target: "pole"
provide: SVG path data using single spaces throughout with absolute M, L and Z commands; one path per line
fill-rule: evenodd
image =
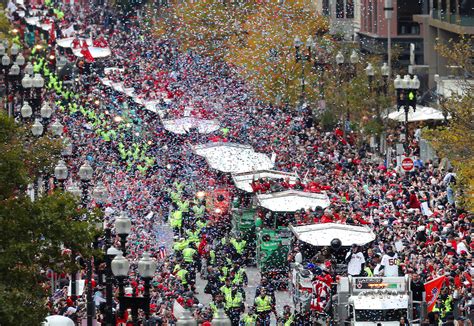
M 147 325 L 149 319 L 150 311 L 150 288 L 151 278 L 144 278 L 144 295 L 143 295 L 146 300 L 145 307 L 144 306 L 145 320 L 145 325 Z
M 387 62 L 389 69 L 389 76 L 390 78 L 391 70 L 391 25 L 393 10 L 394 10 L 392 0 L 385 0 L 385 7 L 384 5 L 385 16 L 387 23 L 387 55 L 388 57 Z
M 121 250 L 124 257 L 126 257 L 127 253 L 126 252 L 126 242 L 127 234 L 119 234 L 120 240 Z
M 88 284 L 87 291 L 87 326 L 93 326 L 93 321 L 95 314 L 95 305 L 93 299 L 92 290 L 93 292 L 92 279 L 92 258 L 91 258 L 87 260 L 87 280 Z
M 304 101 L 305 95 L 305 60 L 304 55 L 303 53 L 301 60 L 302 64 L 301 77 L 301 84 L 302 82 L 301 89 L 300 108 L 301 109 L 302 109 Z
M 405 116 L 405 133 L 406 151 L 407 155 L 409 154 L 408 149 L 409 151 L 409 146 L 408 129 L 408 122 L 409 106 L 407 105 L 404 106 Z
M 111 269 L 111 257 L 107 254 L 105 255 L 106 263 L 106 303 L 105 322 L 106 326 L 114 326 L 115 322 L 113 316 L 113 287 L 112 283 L 113 281 L 113 277 Z M 111 245 L 111 230 L 107 227 L 105 230 L 105 254 Z

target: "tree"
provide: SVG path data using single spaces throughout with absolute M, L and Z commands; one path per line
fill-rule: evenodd
M 310 63 L 306 62 L 303 71 L 303 66 L 295 60 L 295 53 L 294 40 L 297 35 L 304 41 L 310 36 L 314 37 L 318 36 L 317 43 L 320 48 L 331 47 L 330 37 L 324 36 L 329 28 L 328 21 L 323 17 L 316 14 L 309 1 L 289 1 L 281 4 L 270 2 L 260 4 L 255 12 L 247 20 L 242 26 L 243 32 L 233 35 L 230 42 L 230 49 L 226 56 L 226 61 L 230 64 L 236 66 L 238 70 L 254 87 L 259 97 L 263 100 L 273 102 L 283 101 L 292 104 L 298 101 L 301 94 L 301 83 L 303 73 L 306 87 L 306 98 L 313 101 L 319 94 L 319 90 L 315 86 L 319 79 L 319 75 Z
M 66 272 L 79 269 L 69 256 L 62 254 L 64 246 L 79 255 L 90 256 L 91 252 L 90 245 L 97 233 L 94 228 L 98 216 L 78 209 L 78 203 L 71 195 L 59 191 L 43 196 L 32 202 L 25 192 L 28 183 L 39 173 L 39 169 L 48 169 L 49 162 L 38 162 L 37 151 L 32 151 L 33 147 L 41 150 L 44 156 L 48 149 L 54 149 L 56 145 L 48 142 L 47 138 L 41 139 L 33 139 L 30 131 L 21 127 L 3 113 L 0 114 L 0 192 L 0 226 L 2 233 L 0 240 L 0 319 L 3 325 L 23 324 L 28 325 L 40 325 L 47 313 L 46 302 L 48 291 L 45 285 L 45 272 L 49 269 L 59 272 Z M 24 139 L 29 139 L 29 144 L 24 146 Z
M 162 11 L 160 16 L 155 23 L 155 34 L 176 40 L 183 51 L 192 51 L 203 55 L 222 58 L 227 51 L 229 45 L 228 41 L 234 36 L 241 36 L 242 32 L 241 25 L 246 19 L 257 7 L 255 1 L 248 1 L 244 2 L 236 1 L 229 3 L 225 1 L 196 1 L 192 2 L 179 2 Z
M 436 48 L 443 57 L 447 58 L 449 65 L 458 67 L 462 73 L 459 80 L 459 85 L 462 92 L 458 93 L 453 93 L 451 97 L 441 100 L 442 109 L 446 115 L 452 116 L 445 125 L 431 130 L 425 129 L 422 136 L 427 138 L 442 157 L 447 157 L 456 169 L 458 177 L 458 189 L 460 190 L 462 203 L 465 208 L 470 210 L 474 210 L 474 105 L 474 84 L 465 79 L 465 76 L 472 76 L 474 72 L 472 60 L 474 53 L 473 47 L 474 43 L 474 36 L 462 37 L 457 43 L 451 40 L 446 44 L 438 43 Z

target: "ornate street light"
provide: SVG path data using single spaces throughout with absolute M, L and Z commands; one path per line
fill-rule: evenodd
M 358 53 L 353 49 L 351 54 L 350 57 L 350 61 L 352 64 L 356 64 L 358 63 L 360 58 L 359 57 Z
M 9 74 L 14 76 L 18 76 L 20 73 L 20 68 L 18 64 L 16 63 L 14 63 L 10 69 Z
M 49 119 L 51 116 L 53 111 L 48 102 L 45 102 L 42 106 L 40 110 L 40 114 L 43 119 Z
M 184 310 L 181 317 L 177 320 L 176 325 L 177 326 L 196 326 L 197 324 L 196 320 L 193 318 L 189 310 L 188 309 L 184 309 Z M 213 321 L 214 323 L 214 318 Z
M 408 152 L 408 115 L 411 107 L 415 113 L 416 110 L 417 92 L 420 86 L 420 81 L 416 75 L 411 79 L 409 75 L 405 75 L 403 79 L 398 74 L 394 81 L 394 86 L 396 90 L 397 94 L 397 109 L 399 112 L 402 108 L 405 113 L 405 139 L 407 148 L 406 149 Z
M 82 164 L 79 170 L 78 174 L 81 180 L 86 182 L 91 180 L 93 175 L 93 170 L 89 162 L 86 160 L 83 165 Z
M 73 145 L 70 138 L 69 137 L 65 137 L 63 141 L 63 148 L 61 152 L 61 155 L 64 156 L 68 156 L 72 155 L 73 147 Z
M 5 55 L 6 51 L 5 45 L 1 42 L 0 43 L 0 54 L 1 56 Z
M 37 117 L 34 122 L 31 129 L 34 136 L 41 136 L 43 133 L 44 128 L 39 119 Z
M 33 112 L 32 107 L 27 103 L 29 102 L 24 102 L 24 103 L 20 110 L 20 113 L 23 118 L 30 118 L 32 116 Z
M 122 252 L 118 251 L 111 263 L 111 267 L 112 271 L 115 276 L 124 278 L 128 276 L 130 265 L 129 261 L 124 257 Z
M 336 56 L 336 62 L 339 66 L 340 65 L 344 63 L 344 57 L 341 51 L 338 51 L 338 52 Z
M 61 182 L 62 183 L 67 179 L 68 175 L 68 171 L 67 166 L 66 166 L 64 161 L 62 160 L 60 160 L 56 166 L 54 170 L 54 174 L 57 180 Z
M 53 135 L 58 137 L 62 135 L 63 131 L 63 127 L 65 127 L 57 120 L 50 126 Z
M 19 66 L 23 66 L 24 65 L 26 61 L 22 53 L 19 53 L 15 60 L 15 63 L 19 65 Z
M 213 318 L 212 323 L 213 326 L 231 326 L 232 324 L 228 316 L 227 316 L 222 308 L 218 308 L 217 311 L 215 318 Z
M 38 88 L 43 88 L 44 86 L 44 78 L 41 76 L 42 75 L 37 73 L 32 80 L 33 82 L 33 87 Z
M 33 87 L 33 81 L 29 74 L 25 74 L 21 82 L 23 88 L 27 89 L 27 90 Z
M 123 212 L 116 218 L 115 223 L 115 229 L 121 240 L 121 249 L 123 253 L 126 253 L 126 239 L 131 230 L 131 221 L 129 217 L 124 213 L 126 212 Z
M 11 55 L 14 56 L 18 55 L 18 52 L 19 54 L 21 48 L 20 47 L 18 44 L 14 43 L 13 43 L 10 50 Z
M 106 188 L 102 182 L 103 181 L 98 181 L 92 192 L 92 197 L 96 200 L 100 202 L 104 202 L 106 201 L 108 197 L 108 193 Z
M 140 276 L 145 279 L 150 279 L 154 277 L 157 267 L 157 262 L 153 259 L 151 259 L 150 255 L 148 252 L 144 252 L 142 257 L 139 261 L 138 264 L 138 271 Z
M 29 75 L 33 75 L 34 73 L 34 68 L 32 64 L 30 63 L 32 62 L 28 62 L 25 67 L 24 70 L 25 74 Z

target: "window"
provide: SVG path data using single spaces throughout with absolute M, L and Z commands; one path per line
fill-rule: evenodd
M 344 0 L 337 0 L 336 3 L 336 18 L 343 18 L 345 17 L 344 12 Z
M 354 1 L 352 0 L 346 0 L 346 18 L 354 18 Z

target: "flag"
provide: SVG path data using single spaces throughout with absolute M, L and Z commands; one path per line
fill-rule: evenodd
M 435 304 L 445 280 L 446 276 L 442 276 L 424 284 L 425 292 L 426 292 L 427 312 L 431 312 Z
M 165 260 L 166 256 L 166 247 L 163 245 L 162 244 L 159 248 L 159 252 L 158 253 L 159 257 L 161 260 Z

